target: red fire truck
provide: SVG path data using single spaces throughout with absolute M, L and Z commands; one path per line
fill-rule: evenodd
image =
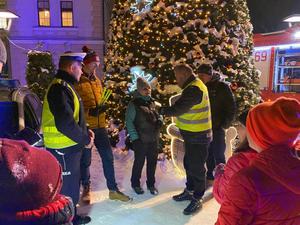
M 254 34 L 254 54 L 255 66 L 261 71 L 260 84 L 262 98 L 266 101 L 275 99 L 281 96 L 292 97 L 300 100 L 300 26 L 296 27 L 292 27 L 281 31 L 271 33 L 259 34 Z

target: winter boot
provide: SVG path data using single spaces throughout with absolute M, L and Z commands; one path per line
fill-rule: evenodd
M 85 186 L 84 184 L 83 189 L 81 197 L 82 202 L 86 204 L 90 204 L 91 199 L 90 188 L 90 184 L 86 185 Z
M 158 195 L 159 192 L 158 192 L 157 188 L 153 186 L 154 187 L 148 187 L 148 189 L 152 195 Z
M 183 214 L 186 215 L 190 215 L 195 213 L 199 211 L 202 207 L 202 199 L 197 199 L 193 197 L 192 198 L 192 199 L 189 205 L 184 209 Z
M 75 218 L 74 216 L 72 223 L 73 221 L 73 225 L 74 225 L 89 224 L 87 223 L 91 222 L 91 218 L 89 216 L 75 215 Z
M 140 194 L 138 195 L 143 194 L 144 194 L 144 192 L 143 188 L 142 188 L 138 186 L 139 187 L 132 187 L 133 189 L 136 193 L 136 194 Z
M 118 200 L 124 202 L 128 202 L 132 200 L 131 198 L 118 190 L 114 191 L 111 191 L 110 189 L 109 194 L 109 199 L 112 200 Z
M 181 193 L 177 195 L 173 196 L 173 200 L 180 202 L 183 201 L 192 200 L 193 192 L 191 191 L 186 190 L 188 189 L 183 189 L 185 190 Z

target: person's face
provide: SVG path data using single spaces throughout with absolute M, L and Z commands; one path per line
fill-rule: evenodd
M 84 70 L 89 73 L 95 73 L 97 68 L 101 67 L 100 66 L 100 61 L 94 61 L 89 63 L 85 65 L 84 66 Z
M 82 64 L 83 63 L 79 62 L 76 61 L 75 63 L 74 61 L 70 67 L 70 73 L 79 83 L 80 78 L 82 74 Z
M 187 78 L 185 76 L 179 72 L 175 70 L 174 74 L 175 73 L 176 80 L 179 87 L 182 88 Z
M 198 76 L 202 81 L 204 84 L 210 81 L 212 77 L 209 75 L 205 73 L 199 73 Z
M 138 90 L 139 93 L 143 96 L 150 96 L 151 94 L 151 88 L 149 87 L 145 87 L 143 88 Z
M 244 142 L 244 141 L 246 138 L 246 128 L 243 124 L 239 123 L 236 127 L 236 128 L 239 138 L 240 143 Z

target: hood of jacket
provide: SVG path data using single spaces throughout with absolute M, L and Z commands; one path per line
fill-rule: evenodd
M 258 154 L 257 158 L 251 164 L 256 167 L 286 188 L 296 194 L 300 194 L 300 181 L 299 177 L 300 171 L 300 161 L 292 155 L 289 148 L 285 146 L 276 146 L 262 152 Z

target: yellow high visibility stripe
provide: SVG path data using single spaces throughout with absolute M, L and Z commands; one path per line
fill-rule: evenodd
M 208 105 L 207 107 L 202 108 L 198 109 L 191 109 L 187 112 L 185 113 L 188 114 L 195 114 L 203 112 L 207 112 L 209 109 Z
M 192 124 L 205 124 L 209 122 L 210 120 L 208 118 L 197 120 L 190 120 L 184 119 L 179 117 L 178 119 L 181 123 Z

